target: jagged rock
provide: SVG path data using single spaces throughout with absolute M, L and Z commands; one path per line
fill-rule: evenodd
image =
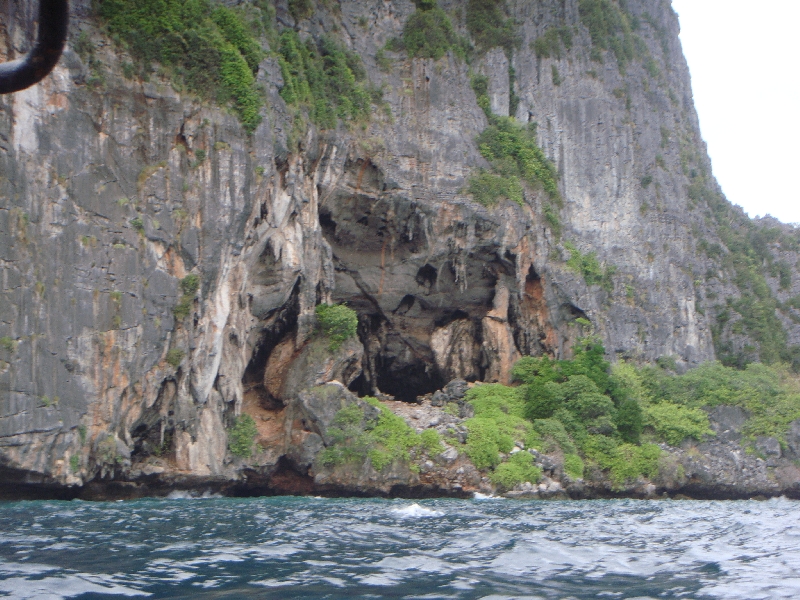
M 292 355 L 284 368 L 274 367 L 274 371 L 285 372 L 280 390 L 274 390 L 270 385 L 266 387 L 275 395 L 285 400 L 296 397 L 301 391 L 332 381 L 339 381 L 348 387 L 361 373 L 364 348 L 356 338 L 347 339 L 335 352 L 329 349 L 330 341 L 324 337 L 319 337 L 304 345 L 297 353 Z M 271 365 L 268 361 L 266 373 L 270 373 Z
M 300 392 L 295 400 L 291 401 L 287 406 L 287 425 L 293 429 L 298 429 L 315 433 L 320 436 L 325 446 L 330 445 L 334 442 L 329 432 L 338 411 L 352 404 L 358 405 L 364 412 L 366 420 L 376 419 L 379 414 L 378 409 L 361 400 L 339 382 L 331 382 L 324 385 Z
M 645 360 L 674 355 L 680 369 L 715 358 L 711 328 L 719 298 L 739 298 L 730 268 L 698 247 L 723 245 L 703 194 L 687 193 L 706 175 L 709 194 L 717 192 L 692 103 L 689 72 L 679 50 L 678 21 L 668 3 L 628 0 L 626 10 L 640 17 L 646 10 L 664 35 L 641 35 L 647 51 L 661 67 L 657 85 L 635 60 L 622 75 L 612 59 L 587 69 L 592 40 L 573 2 L 556 9 L 545 3 L 532 15 L 529 2 L 508 3 L 522 43 L 510 62 L 500 49 L 478 54 L 471 67 L 451 52 L 439 60 L 397 58 L 397 69 L 381 72 L 374 51 L 400 33 L 414 3 L 375 3 L 375 26 L 347 36 L 347 47 L 363 58 L 366 82 L 381 89 L 390 118 L 374 117 L 366 131 L 345 126 L 297 135 L 295 111 L 280 96 L 284 81 L 276 58 L 264 58 L 256 77 L 269 102 L 268 117 L 250 135 L 230 110 L 179 92 L 160 74 L 144 83 L 121 76 L 126 58 L 90 17 L 88 2 L 78 3 L 74 23 L 89 37 L 106 78 L 102 88 L 86 85 L 92 70 L 70 46 L 54 73 L 33 89 L 0 99 L 0 258 L 4 272 L 0 297 L 0 356 L 0 481 L 30 481 L 64 486 L 83 485 L 113 468 L 115 478 L 185 476 L 184 485 L 214 477 L 241 484 L 243 466 L 229 460 L 226 431 L 242 412 L 255 417 L 265 449 L 259 477 L 268 478 L 284 456 L 301 472 L 325 435 L 335 411 L 356 399 L 345 387 L 386 399 L 430 399 L 435 408 L 456 400 L 460 416 L 440 415 L 437 430 L 465 442 L 467 430 L 454 424 L 473 414 L 463 400 L 464 380 L 509 381 L 514 358 L 529 354 L 566 358 L 579 331 L 574 320 L 588 318 L 611 354 Z M 472 88 L 471 71 L 485 74 L 491 109 L 504 116 L 512 109 L 509 67 L 515 68 L 516 119 L 536 129 L 536 140 L 559 172 L 559 204 L 534 186 L 526 190 L 523 206 L 507 200 L 487 209 L 465 194 L 471 175 L 489 166 L 474 140 L 489 124 Z M 792 479 L 790 459 L 800 459 L 800 421 L 793 423 L 774 486 L 765 475 L 766 466 L 730 444 L 740 432 L 740 418 L 718 407 L 718 445 L 698 446 L 702 461 L 678 449 L 671 489 L 685 489 L 677 465 L 699 486 L 722 482 L 737 494 L 759 488 L 771 494 Z M 314 335 L 314 306 L 344 301 L 359 314 L 358 336 L 331 355 Z M 552 26 L 570 26 L 575 41 L 559 88 L 546 75 L 557 58 L 542 58 L 530 44 Z M 35 0 L 3 4 L 2 53 L 27 37 Z M 593 285 L 567 267 L 567 242 L 617 271 L 605 285 Z M 321 6 L 307 33 L 314 37 L 348 30 L 340 16 L 363 11 L 363 1 L 341 0 L 335 12 Z M 408 473 L 391 473 L 380 483 L 368 470 L 348 478 L 319 481 L 381 491 L 415 481 Z M 743 353 L 750 339 L 733 332 L 733 319 L 720 331 L 720 341 Z M 767 282 L 783 304 L 800 289 L 779 290 L 779 280 L 768 273 Z M 196 295 L 185 299 L 182 283 L 189 274 L 198 276 Z M 791 343 L 800 342 L 800 326 L 782 315 Z M 67 467 L 70 456 L 81 458 L 80 483 Z M 795 266 L 798 252 L 781 250 L 780 260 Z M 122 464 L 106 462 L 101 454 L 122 456 Z M 753 226 L 782 227 L 768 219 Z
M 713 407 L 709 413 L 709 421 L 711 428 L 716 434 L 719 439 L 730 441 L 737 441 L 741 439 L 741 429 L 745 424 L 749 416 L 745 410 L 737 406 L 723 405 Z
M 443 406 L 447 403 L 448 399 L 447 395 L 441 391 L 437 389 L 433 394 L 430 401 L 432 406 L 436 406 L 439 407 Z
M 458 450 L 452 447 L 447 447 L 446 450 L 441 453 L 437 456 L 437 459 L 449 464 L 453 462 L 457 459 L 459 455 Z
M 450 381 L 442 390 L 444 394 L 448 397 L 449 401 L 454 401 L 456 402 L 463 399 L 470 386 L 464 379 L 455 379 L 457 380 Z
M 785 437 L 787 447 L 787 451 L 790 456 L 795 459 L 800 459 L 800 420 L 795 420 L 790 423 L 789 430 Z
M 297 470 L 302 472 L 310 467 L 318 455 L 323 450 L 324 446 L 322 437 L 316 433 L 298 430 L 293 430 L 291 433 L 289 448 L 286 456 Z

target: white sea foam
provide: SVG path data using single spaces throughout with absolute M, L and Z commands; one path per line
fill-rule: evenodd
M 32 579 L 21 577 L 16 577 L 0 580 L 0 595 L 9 595 L 13 598 L 29 600 L 60 600 L 77 597 L 89 593 L 106 595 L 135 596 L 148 596 L 152 594 L 115 583 L 112 578 L 85 574 L 66 574 L 61 576 Z
M 199 499 L 222 498 L 222 495 L 206 491 L 201 494 L 195 492 L 180 490 L 175 490 L 169 493 L 166 498 L 170 500 L 187 499 Z
M 484 494 L 479 492 L 475 492 L 473 496 L 473 500 L 498 500 L 505 499 L 504 497 L 491 494 Z
M 423 517 L 439 517 L 444 516 L 443 512 L 424 507 L 416 503 L 414 503 L 409 506 L 392 509 L 391 512 L 399 517 L 403 518 L 414 517 L 412 518 Z

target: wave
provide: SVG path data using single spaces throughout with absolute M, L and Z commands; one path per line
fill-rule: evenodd
M 195 492 L 182 490 L 174 490 L 167 495 L 165 499 L 171 500 L 194 499 L 201 499 L 222 498 L 223 496 L 219 494 L 206 491 L 199 495 Z
M 410 517 L 414 518 L 427 517 L 439 517 L 444 516 L 443 512 L 424 507 L 416 503 L 410 505 L 405 507 L 392 509 L 391 512 L 401 518 L 406 518 Z

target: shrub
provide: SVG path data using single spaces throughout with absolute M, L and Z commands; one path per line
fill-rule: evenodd
M 662 403 L 650 406 L 645 409 L 645 423 L 654 429 L 658 435 L 664 439 L 668 444 L 675 446 L 680 444 L 684 439 L 691 437 L 701 441 L 705 435 L 714 435 L 710 428 L 707 413 L 697 408 L 688 408 L 680 405 L 669 403 Z
M 173 312 L 177 320 L 181 321 L 188 317 L 191 311 L 193 302 L 199 289 L 200 279 L 197 274 L 190 274 L 180 280 L 179 284 L 182 294 L 177 305 L 174 307 Z
M 314 6 L 313 0 L 288 0 L 288 8 L 290 13 L 295 20 L 296 21 L 304 20 L 312 15 Z
M 70 457 L 69 465 L 70 463 L 70 470 L 74 473 L 80 472 L 80 459 L 79 455 L 75 454 Z
M 487 207 L 495 206 L 502 199 L 508 199 L 522 206 L 524 205 L 523 190 L 519 178 L 515 176 L 504 177 L 480 168 L 477 174 L 470 177 L 467 192 L 472 195 L 475 201 Z
M 185 353 L 182 349 L 176 348 L 171 348 L 167 353 L 165 359 L 172 367 L 177 369 L 180 365 L 185 357 Z
M 200 280 L 198 274 L 190 274 L 180 280 L 180 287 L 183 294 L 189 296 L 194 297 L 199 289 Z
M 330 432 L 334 443 L 324 450 L 320 457 L 323 465 L 331 466 L 362 461 L 369 457 L 372 467 L 379 472 L 396 461 L 409 462 L 411 449 L 423 450 L 431 454 L 438 454 L 443 450 L 436 430 L 427 430 L 420 435 L 407 425 L 404 419 L 396 415 L 376 399 L 371 397 L 364 397 L 365 401 L 379 409 L 378 419 L 366 422 L 363 410 L 355 403 L 339 410 L 335 416 Z
M 495 47 L 503 47 L 509 57 L 514 48 L 519 46 L 520 41 L 514 21 L 505 17 L 503 9 L 504 0 L 468 0 L 466 10 L 466 24 L 469 32 L 479 48 L 485 50 Z
M 614 422 L 620 437 L 624 442 L 632 444 L 639 444 L 640 440 L 640 435 L 643 428 L 643 413 L 639 402 L 632 398 L 627 398 L 620 403 L 615 416 Z
M 109 32 L 125 43 L 145 74 L 149 72 L 151 62 L 156 61 L 170 68 L 176 80 L 204 98 L 221 102 L 231 101 L 245 129 L 251 133 L 259 123 L 262 101 L 256 89 L 254 75 L 264 54 L 253 34 L 253 23 L 244 21 L 244 11 L 201 0 L 186 2 L 178 0 L 144 0 L 133 2 L 122 0 L 99 0 L 98 13 L 106 22 Z M 261 10 L 256 4 L 250 9 L 261 14 Z
M 374 94 L 365 86 L 366 73 L 360 58 L 357 54 L 344 48 L 340 43 L 329 37 L 317 39 L 310 38 L 303 43 L 295 30 L 285 29 L 279 38 L 279 61 L 284 81 L 280 94 L 287 104 L 305 107 L 312 122 L 323 128 L 336 128 L 337 119 L 348 121 L 368 118 Z
M 0 348 L 4 349 L 6 352 L 11 353 L 15 352 L 16 348 L 16 341 L 8 336 L 4 336 L 0 338 Z
M 524 482 L 537 483 L 541 478 L 541 470 L 534 464 L 533 457 L 527 452 L 522 451 L 511 455 L 507 461 L 497 466 L 491 477 L 492 482 L 499 487 L 503 491 L 512 489 L 517 485 Z
M 515 176 L 525 180 L 533 185 L 541 185 L 551 198 L 560 202 L 555 169 L 535 142 L 535 130 L 519 125 L 513 118 L 494 116 L 489 126 L 478 136 L 477 141 L 481 155 L 492 164 L 495 171 L 505 176 Z
M 533 48 L 538 58 L 548 58 L 553 57 L 559 59 L 562 57 L 562 46 L 568 50 L 572 47 L 573 43 L 572 30 L 568 27 L 564 26 L 562 27 L 549 27 L 542 36 L 539 36 L 533 43 Z
M 554 63 L 551 67 L 552 81 L 555 86 L 560 86 L 563 81 L 562 77 L 561 77 L 557 67 Z
M 555 450 L 557 445 L 565 454 L 575 454 L 577 449 L 572 439 L 561 422 L 555 419 L 538 419 L 533 422 L 534 428 L 544 440 L 544 446 L 542 449 L 547 452 Z
M 642 476 L 652 478 L 658 473 L 658 460 L 661 454 L 660 448 L 653 444 L 645 444 L 641 446 L 636 446 L 629 444 L 620 444 L 612 438 L 604 436 L 593 435 L 588 437 L 583 447 L 586 457 L 603 469 L 608 471 L 614 488 L 619 489 L 627 482 L 638 478 Z
M 402 37 L 402 43 L 410 57 L 431 58 L 437 60 L 443 56 L 448 50 L 463 48 L 462 44 L 454 30 L 451 21 L 445 12 L 437 7 L 427 9 L 419 9 L 409 18 L 404 27 Z M 463 49 L 459 52 L 463 55 Z
M 474 408 L 475 416 L 464 423 L 468 430 L 466 453 L 478 468 L 488 468 L 497 464 L 499 452 L 508 453 L 513 447 L 515 441 L 527 439 L 532 431 L 531 424 L 523 418 L 525 407 L 524 400 L 519 389 L 496 384 L 483 384 L 472 388 L 467 392 L 466 399 Z
M 513 447 L 513 440 L 508 436 L 501 436 L 497 423 L 493 419 L 474 417 L 464 422 L 468 432 L 466 443 L 465 452 L 475 466 L 479 469 L 487 469 L 496 466 L 500 461 L 498 454 L 503 450 L 508 453 Z
M 435 456 L 443 452 L 444 450 L 439 434 L 435 429 L 425 429 L 420 435 L 420 446 L 431 456 Z
M 567 267 L 576 273 L 582 275 L 587 285 L 598 285 L 609 293 L 613 291 L 613 282 L 612 278 L 617 269 L 613 265 L 601 266 L 594 252 L 583 254 L 570 242 L 566 242 L 565 246 L 571 255 L 567 261 Z
M 471 78 L 471 86 L 476 96 L 477 103 L 482 109 L 488 118 L 492 119 L 491 105 L 488 93 L 488 86 L 489 80 L 487 76 L 478 74 L 474 74 Z
M 321 304 L 316 307 L 315 311 L 318 325 L 323 334 L 329 338 L 330 342 L 330 350 L 334 351 L 338 349 L 344 341 L 356 335 L 358 323 L 358 317 L 355 311 L 342 304 L 336 305 Z
M 680 376 L 652 368 L 643 368 L 638 373 L 645 394 L 660 406 L 674 403 L 680 407 L 697 409 L 722 405 L 735 405 L 743 408 L 751 415 L 743 429 L 744 434 L 749 440 L 759 436 L 771 436 L 783 441 L 791 421 L 800 418 L 800 402 L 797 390 L 798 378 L 784 366 L 771 366 L 757 363 L 749 364 L 743 371 L 727 367 L 718 362 L 704 363 Z M 704 432 L 702 419 L 698 418 L 701 424 L 700 429 Z
M 229 449 L 233 455 L 243 458 L 248 458 L 252 455 L 255 439 L 258 433 L 257 427 L 255 421 L 250 415 L 242 414 L 237 418 L 233 427 L 229 429 L 228 435 L 229 441 Z
M 620 72 L 624 73 L 626 63 L 634 59 L 635 53 L 635 44 L 631 26 L 628 16 L 621 8 L 609 0 L 578 0 L 580 20 L 589 31 L 592 43 L 595 47 L 604 50 L 611 50 L 616 56 Z
M 564 457 L 564 471 L 571 479 L 582 479 L 584 472 L 584 461 L 576 454 L 566 454 Z
M 144 223 L 140 217 L 134 217 L 129 222 L 134 229 L 141 234 L 144 233 Z

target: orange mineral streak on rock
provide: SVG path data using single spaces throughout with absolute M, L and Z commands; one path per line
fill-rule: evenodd
M 276 346 L 270 354 L 265 370 L 264 381 L 264 387 L 271 396 L 275 398 L 281 398 L 283 384 L 285 380 L 287 372 L 298 352 L 295 341 L 295 337 L 290 335 Z
M 117 330 L 112 330 L 96 334 L 94 341 L 94 368 L 92 382 L 100 401 L 92 404 L 92 438 L 102 432 L 107 432 L 114 425 L 115 405 L 130 382 L 128 374 L 123 368 L 121 357 L 122 353 L 117 344 Z

